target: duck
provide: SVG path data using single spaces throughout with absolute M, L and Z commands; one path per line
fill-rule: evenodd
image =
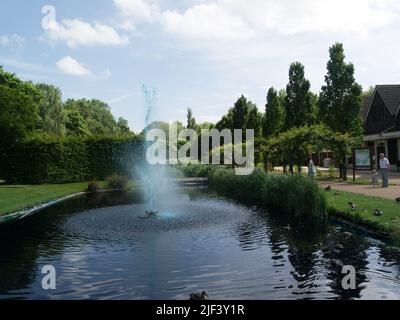
M 143 216 L 138 217 L 141 219 L 148 219 L 152 217 L 155 217 L 158 213 L 158 211 L 154 210 L 146 210 L 145 213 L 145 215 Z
M 339 196 L 341 194 L 339 192 L 335 191 L 334 194 L 335 196 Z
M 158 213 L 158 211 L 154 210 L 146 210 L 145 214 L 149 217 L 154 216 L 156 216 Z
M 383 215 L 383 212 L 381 210 L 377 209 L 375 209 L 374 214 L 375 216 L 379 217 Z
M 357 204 L 353 203 L 354 202 L 349 202 L 348 204 L 350 207 L 352 211 L 356 211 L 358 208 Z
M 331 191 L 332 189 L 330 185 L 326 187 L 325 190 L 327 191 Z
M 399 203 L 400 203 L 400 197 L 399 197 L 394 200 Z
M 198 293 L 194 293 L 190 294 L 190 299 L 188 300 L 197 301 L 201 301 L 208 300 L 208 296 L 206 292 L 204 291 L 203 290 L 200 294 Z

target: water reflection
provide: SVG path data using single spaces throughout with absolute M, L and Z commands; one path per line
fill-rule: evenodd
M 338 222 L 323 220 L 317 222 L 298 220 L 276 213 L 254 212 L 247 207 L 209 193 L 208 189 L 194 188 L 160 201 L 160 216 L 154 219 L 140 219 L 144 209 L 143 198 L 137 193 L 107 193 L 80 197 L 57 205 L 25 220 L 0 227 L 0 299 L 52 299 L 56 298 L 75 299 L 186 299 L 189 293 L 206 289 L 212 299 L 398 299 L 400 295 L 400 254 L 398 250 Z M 46 264 L 52 264 L 56 267 L 58 276 L 57 290 L 49 293 L 41 290 L 41 267 Z M 357 290 L 344 290 L 341 286 L 343 265 L 353 265 L 357 271 Z

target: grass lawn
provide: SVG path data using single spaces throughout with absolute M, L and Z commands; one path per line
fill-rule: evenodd
M 330 211 L 337 211 L 345 213 L 356 222 L 363 222 L 382 231 L 389 232 L 396 240 L 400 240 L 400 204 L 394 201 L 377 197 L 366 196 L 360 194 L 338 191 L 336 196 L 334 191 L 325 191 L 327 196 Z M 348 203 L 350 202 L 357 204 L 358 208 L 356 211 L 351 211 Z M 374 216 L 374 209 L 378 209 L 383 212 L 383 216 L 379 217 Z
M 65 196 L 84 191 L 87 187 L 86 181 L 81 183 L 77 183 L 53 185 L 44 185 L 22 186 L 0 185 L 0 216 L 26 208 L 41 204 Z

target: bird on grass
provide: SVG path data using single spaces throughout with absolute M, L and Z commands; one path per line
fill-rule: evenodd
M 374 214 L 375 216 L 379 217 L 383 215 L 383 212 L 381 210 L 377 209 L 375 209 Z
M 330 185 L 324 189 L 327 191 L 331 191 L 332 189 Z
M 199 301 L 208 300 L 208 296 L 206 292 L 204 291 L 203 290 L 200 294 L 198 293 L 194 294 L 190 294 L 190 299 L 188 300 L 195 301 Z
M 357 204 L 353 203 L 354 202 L 349 202 L 348 204 L 350 207 L 352 211 L 356 211 L 358 208 Z
M 400 203 L 400 197 L 399 197 L 395 199 L 396 201 L 396 202 Z
M 339 192 L 335 191 L 334 194 L 335 196 L 339 196 L 341 194 Z

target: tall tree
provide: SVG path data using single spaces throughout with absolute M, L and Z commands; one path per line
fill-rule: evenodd
M 262 136 L 262 121 L 263 117 L 261 113 L 259 111 L 257 107 L 253 102 L 249 101 L 248 102 L 248 111 L 245 128 L 248 129 L 252 129 L 254 130 L 254 134 L 256 138 Z
M 237 101 L 234 106 L 232 112 L 232 121 L 233 129 L 246 129 L 247 118 L 249 109 L 249 105 L 247 99 L 242 95 Z
M 291 64 L 289 71 L 289 82 L 286 89 L 286 94 L 284 106 L 285 108 L 285 122 L 284 124 L 286 130 L 294 127 L 300 127 L 304 125 L 312 123 L 312 107 L 310 97 L 310 82 L 305 77 L 304 67 L 299 61 Z
M 320 116 L 324 123 L 334 131 L 342 133 L 352 133 L 359 136 L 362 132 L 362 124 L 359 118 L 362 102 L 362 87 L 356 83 L 354 75 L 354 65 L 351 63 L 346 63 L 343 45 L 340 43 L 336 43 L 329 49 L 330 57 L 327 66 L 328 71 L 325 80 L 326 84 L 322 88 L 319 98 Z
M 264 137 L 267 138 L 276 134 L 280 132 L 282 128 L 284 117 L 284 111 L 277 91 L 272 87 L 268 91 L 266 108 L 265 113 L 263 120 L 263 128 L 262 132 Z
M 187 111 L 187 129 L 191 129 L 195 130 L 196 128 L 196 121 L 194 117 L 193 118 L 193 113 L 191 108 L 188 108 Z
M 41 131 L 46 133 L 60 136 L 65 134 L 66 115 L 63 109 L 63 107 L 60 89 L 48 84 L 41 83 L 36 85 L 38 89 L 42 94 L 43 98 L 41 100 L 39 104 L 39 112 L 41 119 L 41 123 L 40 127 Z
M 362 87 L 356 83 L 354 75 L 354 65 L 351 63 L 346 63 L 343 45 L 340 43 L 335 43 L 329 50 L 330 58 L 327 64 L 327 74 L 325 78 L 326 85 L 323 85 L 319 98 L 320 117 L 325 124 L 335 132 L 342 134 L 348 134 L 353 137 L 362 136 L 362 122 L 359 116 L 362 104 Z M 347 154 L 344 152 L 338 155 L 339 159 L 341 177 L 347 180 Z

